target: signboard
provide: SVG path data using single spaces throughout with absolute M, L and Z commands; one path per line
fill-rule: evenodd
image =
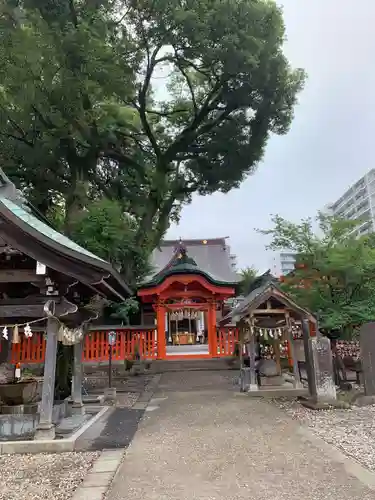
M 116 332 L 114 331 L 110 331 L 108 334 L 108 344 L 112 346 L 116 343 Z

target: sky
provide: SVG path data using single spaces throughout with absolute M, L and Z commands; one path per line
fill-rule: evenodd
M 285 53 L 294 67 L 302 67 L 307 71 L 308 79 L 295 110 L 295 118 L 287 136 L 271 136 L 265 156 L 256 173 L 247 179 L 240 188 L 225 195 L 219 193 L 205 197 L 196 196 L 190 205 L 184 208 L 179 226 L 171 226 L 167 238 L 208 238 L 228 236 L 232 253 L 237 255 L 239 269 L 252 265 L 261 272 L 275 266 L 275 254 L 265 250 L 267 238 L 255 230 L 271 228 L 271 214 L 277 214 L 294 221 L 314 215 L 327 204 L 339 198 L 349 186 L 374 166 L 375 131 L 375 38 L 373 31 L 375 16 L 375 0 L 284 0 L 277 3 L 283 7 L 287 38 Z

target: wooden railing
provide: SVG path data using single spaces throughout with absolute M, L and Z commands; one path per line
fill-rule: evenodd
M 33 336 L 28 338 L 21 334 L 20 337 L 20 343 L 16 344 L 12 344 L 11 361 L 14 364 L 19 363 L 43 363 L 45 356 L 46 342 L 43 332 L 33 332 Z
M 239 339 L 239 328 L 233 328 L 225 327 L 221 328 L 217 328 L 218 357 L 223 357 L 232 356 L 234 352 L 235 346 Z
M 157 355 L 157 351 L 155 337 L 155 331 L 153 328 L 141 330 L 121 328 L 111 328 L 117 333 L 115 345 L 113 347 L 113 361 L 119 361 L 134 358 L 137 350 L 143 359 L 156 359 Z M 43 332 L 33 332 L 33 335 L 30 339 L 20 334 L 20 343 L 12 345 L 11 362 L 16 365 L 17 362 L 30 364 L 44 362 L 46 343 Z M 98 331 L 91 331 L 85 337 L 83 345 L 83 362 L 94 362 L 105 361 L 109 359 L 108 338 L 108 333 L 109 329 Z
M 140 330 L 118 329 L 113 329 L 117 333 L 115 345 L 113 347 L 112 356 L 114 361 L 133 359 L 138 349 L 141 358 L 150 359 L 156 359 L 157 355 L 155 336 L 155 329 Z M 83 356 L 83 362 L 102 361 L 108 360 L 109 356 L 108 337 L 108 330 L 104 331 L 94 331 L 87 334 L 84 341 Z

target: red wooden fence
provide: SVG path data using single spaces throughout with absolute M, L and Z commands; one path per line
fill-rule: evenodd
M 44 363 L 46 343 L 43 332 L 33 332 L 33 336 L 28 338 L 21 334 L 20 337 L 20 343 L 16 344 L 12 344 L 11 361 L 13 364 L 20 363 Z
M 116 342 L 113 348 L 113 361 L 119 361 L 134 358 L 138 344 L 138 351 L 141 357 L 147 359 L 156 359 L 157 353 L 154 329 L 135 330 L 131 329 L 120 329 L 114 328 L 117 334 L 116 338 Z M 18 362 L 23 363 L 44 363 L 46 343 L 43 332 L 33 332 L 33 337 L 27 338 L 21 334 L 19 344 L 12 344 L 11 362 L 14 364 Z M 108 330 L 102 331 L 92 331 L 87 334 L 84 340 L 83 349 L 83 362 L 95 362 L 108 360 L 109 355 L 108 346 Z
M 232 356 L 234 352 L 236 342 L 238 342 L 239 338 L 239 328 L 231 328 L 225 327 L 217 329 L 218 347 L 218 356 L 223 357 Z
M 112 352 L 113 360 L 116 361 L 133 358 L 136 353 L 137 344 L 138 346 L 138 352 L 142 358 L 151 359 L 156 359 L 157 353 L 154 329 L 138 330 L 115 329 L 117 334 L 115 343 Z M 83 359 L 84 362 L 97 361 L 103 361 L 108 360 L 109 356 L 108 345 L 108 330 L 91 332 L 84 338 Z

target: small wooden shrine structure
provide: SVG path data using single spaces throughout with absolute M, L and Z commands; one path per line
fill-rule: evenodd
M 57 343 L 61 341 L 67 344 L 74 344 L 74 384 L 72 392 L 73 405 L 78 412 L 82 411 L 81 383 L 82 341 L 88 323 L 98 315 L 94 304 L 100 296 L 113 301 L 123 301 L 132 293 L 119 274 L 111 265 L 56 231 L 34 211 L 14 185 L 0 169 L 0 331 L 1 339 L 0 362 L 5 367 L 9 361 L 10 343 L 17 344 L 22 336 L 31 337 L 34 330 L 45 330 L 46 345 L 40 421 L 37 434 L 39 438 L 50 439 L 54 437 L 54 427 L 52 423 L 52 410 L 54 395 Z
M 139 288 L 138 294 L 144 305 L 151 304 L 156 313 L 156 337 L 157 359 L 166 359 L 168 355 L 167 344 L 173 344 L 173 346 L 190 345 L 201 343 L 208 343 L 207 352 L 202 351 L 196 354 L 187 354 L 191 358 L 197 358 L 218 357 L 218 351 L 216 327 L 217 323 L 217 315 L 221 312 L 223 303 L 226 299 L 235 295 L 236 283 L 224 281 L 198 266 L 195 260 L 188 255 L 185 247 L 181 241 L 171 259 L 165 267 Z M 182 352 L 179 357 L 185 357 Z M 176 352 L 173 357 L 176 358 Z
M 242 346 L 246 346 L 249 362 L 250 374 L 248 386 L 248 391 L 258 390 L 260 380 L 256 368 L 258 359 L 273 358 L 276 364 L 278 375 L 282 373 L 281 356 L 288 360 L 288 364 L 293 374 L 293 387 L 297 389 L 301 388 L 300 372 L 298 364 L 299 355 L 296 346 L 301 351 L 305 362 L 309 384 L 312 383 L 311 365 L 309 357 L 308 339 L 316 330 L 316 319 L 311 313 L 297 304 L 285 293 L 281 290 L 276 279 L 269 272 L 254 281 L 250 292 L 221 322 L 221 326 L 231 324 L 240 329 L 239 339 Z

